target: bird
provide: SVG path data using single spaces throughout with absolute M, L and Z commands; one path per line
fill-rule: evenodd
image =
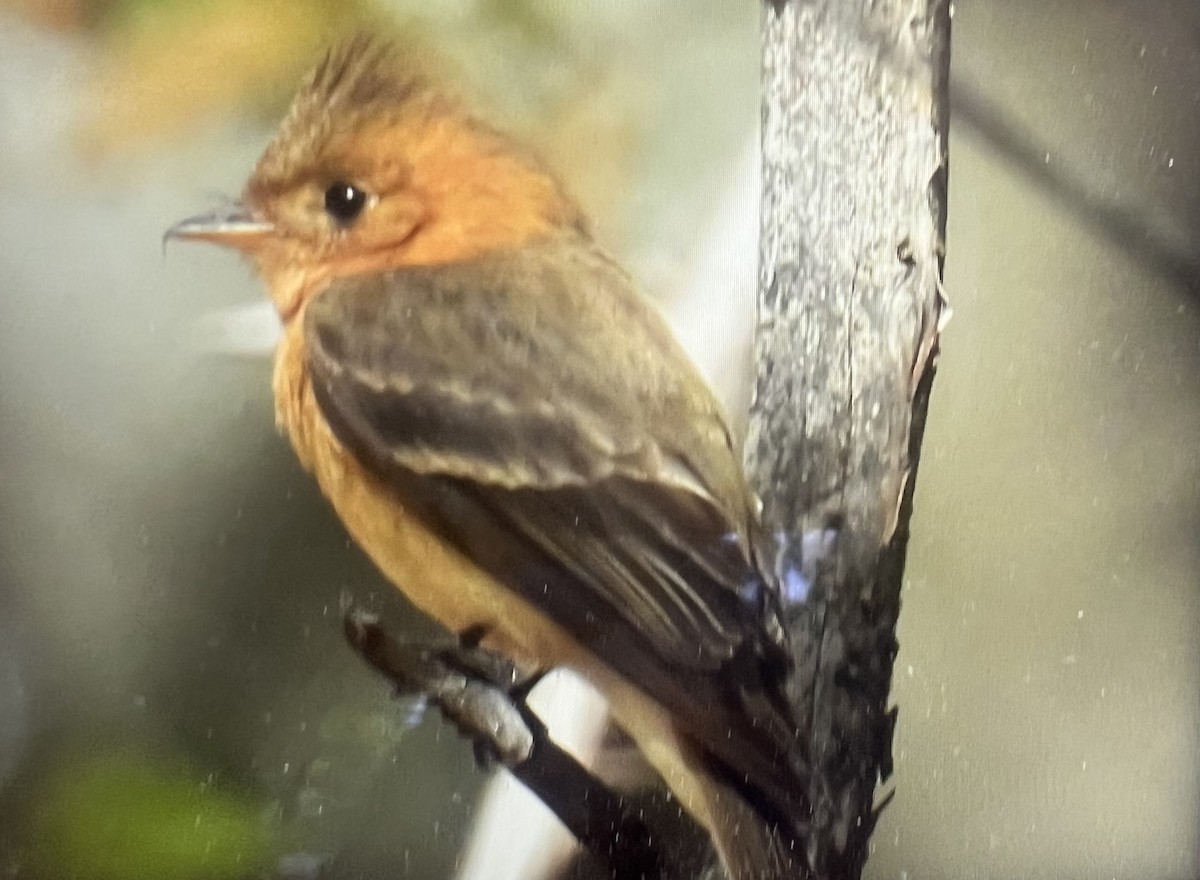
M 706 829 L 731 880 L 802 877 L 806 758 L 786 691 L 790 656 L 758 503 L 743 473 L 740 444 L 715 397 L 653 304 L 597 241 L 586 216 L 536 151 L 491 125 L 387 38 L 362 33 L 329 50 L 307 77 L 236 202 L 224 210 L 181 221 L 166 237 L 223 244 L 247 256 L 260 273 L 283 326 L 272 378 L 277 423 L 358 546 L 405 596 L 454 634 L 468 633 L 530 675 L 565 666 L 583 675 L 607 698 L 613 714 L 685 809 Z

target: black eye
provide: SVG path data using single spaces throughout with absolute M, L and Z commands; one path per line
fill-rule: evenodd
M 366 207 L 368 196 L 365 191 L 345 182 L 335 182 L 325 191 L 324 200 L 325 210 L 334 221 L 343 226 L 347 226 L 353 223 Z

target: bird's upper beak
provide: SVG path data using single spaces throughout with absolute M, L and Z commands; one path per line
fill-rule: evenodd
M 178 222 L 164 233 L 163 244 L 172 239 L 207 241 L 245 252 L 252 252 L 274 229 L 273 224 L 256 217 L 241 205 L 233 208 L 193 217 Z

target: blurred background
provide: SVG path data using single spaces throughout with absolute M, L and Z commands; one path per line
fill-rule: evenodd
M 459 872 L 485 780 L 455 732 L 390 694 L 341 641 L 339 599 L 348 592 L 411 633 L 433 635 L 353 547 L 273 427 L 267 352 L 275 332 L 249 267 L 214 249 L 160 246 L 165 227 L 237 193 L 304 71 L 325 45 L 364 23 L 385 21 L 435 49 L 488 115 L 537 144 L 596 218 L 599 235 L 664 304 L 735 412 L 742 412 L 757 230 L 758 4 L 651 0 L 390 0 L 0 0 L 0 876 L 22 878 L 444 878 Z M 1200 8 L 1191 0 L 961 0 L 955 14 L 947 293 L 953 306 L 924 447 L 896 670 L 897 796 L 877 828 L 869 877 L 1196 878 L 1200 873 Z

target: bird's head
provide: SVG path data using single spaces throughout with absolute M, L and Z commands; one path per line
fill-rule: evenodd
M 238 202 L 230 210 L 184 220 L 167 231 L 166 237 L 214 242 L 247 253 L 257 265 L 285 322 L 292 318 L 307 299 L 337 277 L 398 267 L 459 261 L 493 249 L 519 245 L 562 226 L 581 226 L 584 221 L 553 175 L 534 155 L 468 113 L 461 102 L 434 86 L 394 45 L 360 36 L 330 51 L 309 75 L 276 136 L 262 155 Z

